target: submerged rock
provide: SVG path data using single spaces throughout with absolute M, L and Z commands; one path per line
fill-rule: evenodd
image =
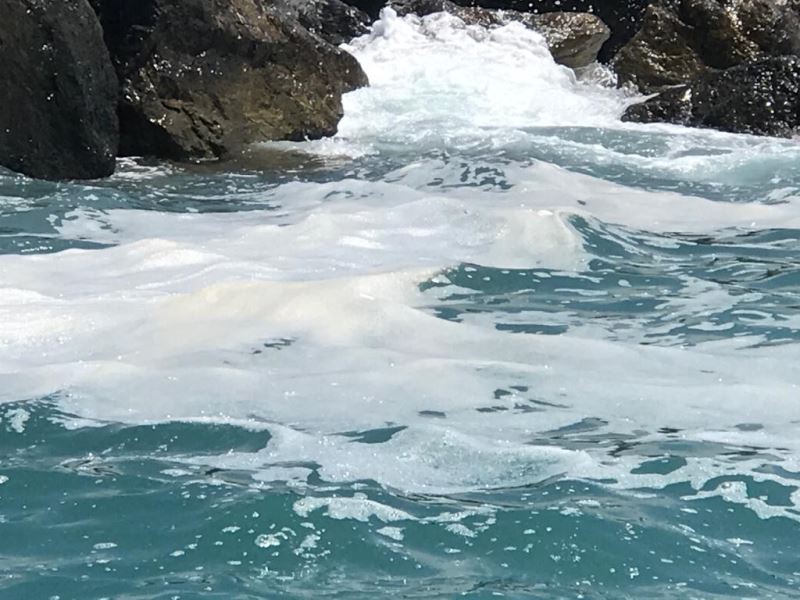
M 355 58 L 306 30 L 293 16 L 258 0 L 94 0 L 105 30 L 105 37 L 121 82 L 122 94 L 119 108 L 122 155 L 149 155 L 184 160 L 218 158 L 256 140 L 298 140 L 334 134 L 342 114 L 341 95 L 367 83 L 366 76 Z
M 467 24 L 477 24 L 489 27 L 500 26 L 513 22 L 519 22 L 543 35 L 556 62 L 572 68 L 585 67 L 597 60 L 598 52 L 610 34 L 608 27 L 596 16 L 586 13 L 574 13 L 558 12 L 542 14 L 527 13 L 511 10 L 496 10 L 474 7 L 463 7 L 449 0 L 399 0 L 391 5 L 400 15 L 411 14 L 422 16 L 439 12 L 447 12 L 458 17 Z
M 691 126 L 706 127 L 730 132 L 789 137 L 800 131 L 800 57 L 782 56 L 752 61 L 724 70 L 705 73 L 689 84 L 669 89 L 643 103 L 629 107 L 622 120 L 640 122 L 665 122 Z
M 0 68 L 4 78 L 0 87 L 0 164 L 33 177 L 48 179 L 91 179 L 110 175 L 114 170 L 118 139 L 118 127 L 116 114 L 117 82 L 95 14 L 86 0 L 3 0 L 3 17 L 0 21 Z
M 660 0 L 647 8 L 640 30 L 619 52 L 612 63 L 622 83 L 633 83 L 645 92 L 658 91 L 666 87 L 687 82 L 711 69 L 724 69 L 765 56 L 795 54 L 800 52 L 800 15 L 797 1 L 773 0 Z

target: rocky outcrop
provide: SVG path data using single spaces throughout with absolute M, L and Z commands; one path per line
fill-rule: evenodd
M 306 30 L 290 15 L 260 0 L 93 0 L 105 31 L 105 38 L 121 83 L 120 116 L 121 138 L 120 150 L 123 155 L 149 155 L 180 160 L 215 159 L 254 141 L 317 138 L 335 133 L 342 112 L 341 95 L 367 83 L 365 74 L 353 57 Z
M 597 17 L 588 13 L 578 13 L 555 12 L 531 16 L 532 28 L 542 33 L 556 62 L 572 68 L 578 68 L 587 66 L 597 61 L 599 53 L 604 44 L 609 38 L 611 30 Z
M 724 70 L 704 73 L 689 84 L 670 89 L 643 103 L 629 107 L 622 120 L 640 122 L 664 122 L 717 129 L 732 132 L 788 137 L 800 131 L 800 57 L 781 56 L 752 61 Z
M 527 13 L 511 10 L 494 10 L 475 7 L 463 7 L 449 0 L 398 0 L 391 5 L 399 15 L 414 14 L 422 16 L 439 12 L 447 12 L 458 17 L 468 25 L 477 24 L 489 27 L 497 27 L 513 22 L 520 22 L 529 28 L 542 34 L 555 61 L 571 68 L 585 67 L 596 61 L 600 49 L 609 36 L 609 30 L 601 20 L 595 16 L 587 13 L 572 13 L 558 12 L 542 14 Z
M 685 83 L 712 69 L 724 69 L 763 57 L 795 54 L 800 52 L 800 16 L 797 0 L 661 0 L 647 9 L 639 32 L 619 52 L 614 59 L 613 65 L 622 83 L 632 83 L 645 92 L 657 91 L 669 86 Z
M 370 26 L 373 21 L 368 14 L 340 0 L 276 0 L 273 5 L 283 14 L 290 16 L 298 21 L 302 26 L 335 46 L 350 42 L 354 38 L 369 32 Z
M 0 164 L 33 177 L 48 179 L 91 179 L 110 175 L 114 170 L 118 139 L 116 110 L 117 86 L 115 74 L 102 39 L 102 32 L 92 9 L 85 0 L 3 0 L 3 17 L 0 23 Z

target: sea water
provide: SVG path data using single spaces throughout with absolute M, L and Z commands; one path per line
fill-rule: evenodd
M 373 85 L 345 96 L 345 115 L 336 138 L 298 144 L 266 144 L 227 166 L 179 166 L 126 158 L 110 180 L 87 184 L 37 182 L 5 172 L 0 178 L 0 590 L 2 599 L 197 598 L 800 598 L 800 144 L 669 126 L 623 124 L 618 117 L 637 96 L 604 83 L 609 76 L 598 67 L 579 74 L 554 64 L 541 37 L 517 24 L 487 31 L 445 15 L 400 18 L 387 10 L 370 33 L 346 46 L 362 63 Z

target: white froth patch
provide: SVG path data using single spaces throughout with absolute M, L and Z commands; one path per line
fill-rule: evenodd
M 339 520 L 350 519 L 366 522 L 373 518 L 383 522 L 405 521 L 416 520 L 413 516 L 406 512 L 368 499 L 364 494 L 357 493 L 352 497 L 307 497 L 295 502 L 293 507 L 296 514 L 303 518 L 308 517 L 313 512 L 323 508 L 327 509 L 325 513 L 330 518 Z
M 24 433 L 26 424 L 30 417 L 30 413 L 26 410 L 22 408 L 18 408 L 7 411 L 3 417 L 8 421 L 11 430 L 19 434 Z
M 275 466 L 290 460 L 319 464 L 318 474 L 326 481 L 340 483 L 362 480 L 375 480 L 388 487 L 406 493 L 426 493 L 445 494 L 535 484 L 568 471 L 590 469 L 593 463 L 585 454 L 553 447 L 527 445 L 485 437 L 475 432 L 468 435 L 446 428 L 421 425 L 398 433 L 386 442 L 375 444 L 357 442 L 346 436 L 309 434 L 278 426 L 271 428 L 272 438 L 264 450 L 249 454 L 231 453 L 224 456 L 197 459 L 197 462 L 209 462 L 220 468 L 246 468 L 255 472 L 254 478 L 259 480 L 274 473 Z
M 729 203 L 665 192 L 653 192 L 632 188 L 574 173 L 567 174 L 563 169 L 542 162 L 533 166 L 509 170 L 516 184 L 509 195 L 523 203 L 528 209 L 557 207 L 562 210 L 645 231 L 660 232 L 703 233 L 733 229 L 747 231 L 774 228 L 800 228 L 800 200 L 787 201 L 779 204 L 745 203 Z M 553 198 L 557 198 L 561 201 L 555 204 Z
M 403 541 L 404 535 L 403 528 L 386 526 L 375 531 L 377 533 L 384 536 L 396 541 Z
M 456 535 L 467 538 L 474 538 L 478 535 L 473 530 L 464 525 L 460 523 L 453 523 L 446 526 L 445 529 L 449 532 Z
M 256 546 L 264 549 L 281 545 L 282 541 L 288 537 L 285 532 L 279 532 L 274 534 L 261 534 L 257 536 L 254 542 Z

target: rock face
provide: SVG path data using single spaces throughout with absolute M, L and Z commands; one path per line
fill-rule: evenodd
M 340 45 L 368 32 L 373 19 L 366 13 L 340 0 L 277 0 L 273 5 L 284 15 L 288 15 L 296 19 L 302 26 L 335 46 Z
M 641 122 L 666 122 L 690 126 L 706 127 L 732 132 L 788 137 L 800 131 L 800 57 L 781 56 L 763 59 L 742 64 L 722 71 L 705 73 L 689 84 L 670 89 L 643 103 L 629 107 L 622 120 Z
M 500 26 L 513 22 L 519 22 L 543 35 L 556 62 L 572 68 L 586 67 L 597 59 L 598 53 L 610 34 L 608 27 L 596 16 L 586 13 L 572 13 L 560 12 L 541 14 L 526 13 L 512 10 L 494 10 L 475 7 L 463 7 L 449 0 L 399 0 L 391 5 L 400 15 L 411 14 L 422 16 L 439 12 L 447 12 L 458 17 L 467 24 L 478 24 L 489 27 Z
M 122 88 L 119 110 L 122 155 L 149 155 L 180 160 L 215 159 L 254 141 L 314 138 L 334 134 L 342 113 L 341 94 L 368 83 L 365 74 L 354 58 L 306 30 L 291 16 L 260 0 L 93 0 L 104 28 L 106 39 Z
M 611 31 L 598 17 L 588 13 L 579 13 L 555 12 L 532 16 L 532 27 L 544 35 L 554 59 L 560 64 L 573 68 L 585 67 L 596 61 L 603 45 L 609 38 Z
M 117 82 L 95 14 L 86 0 L 2 0 L 3 17 L 0 21 L 0 72 L 3 78 L 0 93 L 0 164 L 33 177 L 48 179 L 92 179 L 109 175 L 114 171 L 118 139 L 118 129 L 116 113 Z
M 800 51 L 800 3 L 795 0 L 660 0 L 647 9 L 639 32 L 619 52 L 614 59 L 613 65 L 622 83 L 633 83 L 646 92 L 657 91 L 666 87 L 687 82 L 711 69 L 724 69 L 763 57 L 796 54 Z

